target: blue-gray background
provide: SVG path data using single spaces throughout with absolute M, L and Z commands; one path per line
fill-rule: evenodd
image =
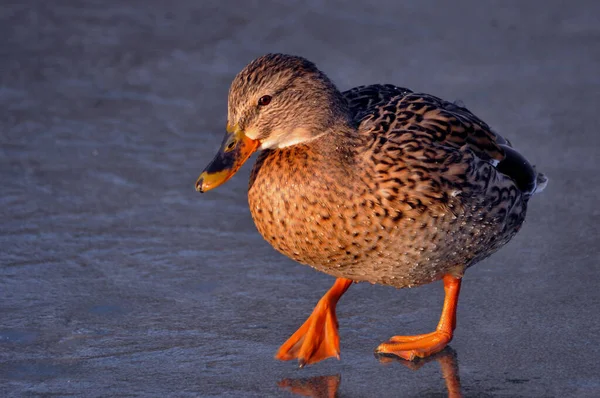
M 340 396 L 433 396 L 447 394 L 438 366 L 432 363 L 415 372 L 396 362 L 383 366 L 372 355 L 373 348 L 392 335 L 426 332 L 435 327 L 443 299 L 440 283 L 408 291 L 363 284 L 353 286 L 339 303 L 342 361 L 330 360 L 303 370 L 271 358 L 280 344 L 302 323 L 333 279 L 278 255 L 255 231 L 245 200 L 249 165 L 224 186 L 203 196 L 194 191 L 194 181 L 219 145 L 226 121 L 227 89 L 232 78 L 248 61 L 266 52 L 294 53 L 310 58 L 343 89 L 375 82 L 392 83 L 462 102 L 507 138 L 551 179 L 547 190 L 532 199 L 526 224 L 509 246 L 467 272 L 460 302 L 457 333 L 451 345 L 457 351 L 463 393 L 468 396 L 600 396 L 599 336 L 600 332 L 599 246 L 600 3 L 596 1 L 463 1 L 459 2 L 419 1 L 327 2 L 322 1 L 3 1 L 0 8 L 0 394 L 4 396 L 289 396 L 276 385 L 282 379 L 341 374 Z

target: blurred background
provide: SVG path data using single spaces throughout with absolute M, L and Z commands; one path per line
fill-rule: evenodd
M 384 1 L 362 2 L 324 1 L 57 1 L 2 1 L 0 11 L 0 396 L 281 396 L 329 394 L 352 397 L 443 396 L 461 391 L 464 396 L 600 397 L 599 337 L 599 241 L 600 3 L 595 1 Z M 504 136 L 550 178 L 548 189 L 531 200 L 527 222 L 513 241 L 493 256 L 469 270 L 464 281 L 452 350 L 417 369 L 397 360 L 380 363 L 371 352 L 391 335 L 428 332 L 436 326 L 443 299 L 441 283 L 404 291 L 366 284 L 354 285 L 339 303 L 342 361 L 331 359 L 303 370 L 271 358 L 279 346 L 304 320 L 334 279 L 279 255 L 259 236 L 249 215 L 246 196 L 250 163 L 223 187 L 202 196 L 193 190 L 196 178 L 215 153 L 225 129 L 228 86 L 235 75 L 250 60 L 269 51 L 301 55 L 315 62 L 342 90 L 368 83 L 391 83 L 461 102 Z

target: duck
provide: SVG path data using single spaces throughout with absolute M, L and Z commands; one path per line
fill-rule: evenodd
M 228 181 L 255 152 L 259 152 L 251 173 L 248 189 L 249 208 L 257 230 L 268 243 L 285 256 L 334 277 L 334 284 L 321 298 L 308 318 L 277 351 L 275 358 L 282 360 L 297 360 L 301 367 L 332 357 L 341 358 L 336 305 L 352 283 L 366 282 L 399 288 L 411 288 L 442 280 L 445 294 L 439 323 L 433 332 L 417 335 L 396 335 L 376 347 L 375 354 L 411 361 L 430 356 L 443 350 L 453 338 L 461 283 L 466 270 L 495 252 L 510 241 L 520 229 L 525 219 L 529 199 L 545 187 L 548 179 L 506 140 L 461 104 L 389 84 L 363 85 L 342 92 L 315 64 L 300 56 L 274 53 L 255 58 L 234 77 L 229 90 L 226 132 L 218 152 L 196 181 L 196 191 L 207 192 Z

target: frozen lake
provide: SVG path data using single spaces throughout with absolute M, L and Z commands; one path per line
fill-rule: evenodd
M 600 74 L 600 3 L 595 1 L 497 2 L 461 1 L 451 8 L 435 1 L 387 1 L 359 4 L 317 1 L 262 2 L 220 1 L 86 1 L 3 1 L 0 12 L 0 396 L 213 396 L 256 397 L 337 392 L 342 397 L 432 397 L 460 391 L 465 396 L 600 397 L 600 247 Z M 460 300 L 457 331 L 450 348 L 419 368 L 397 360 L 378 362 L 372 351 L 391 335 L 429 332 L 436 326 L 443 299 L 442 283 L 404 290 L 361 284 L 352 286 L 339 305 L 341 361 L 331 359 L 304 369 L 272 359 L 276 350 L 304 320 L 334 279 L 279 255 L 257 234 L 246 201 L 249 165 L 225 185 L 202 196 L 193 190 L 196 178 L 215 153 L 225 128 L 227 91 L 232 78 L 249 60 L 268 52 L 299 54 L 313 61 L 343 89 L 367 83 L 390 83 L 460 101 L 507 138 L 551 179 L 547 190 L 531 199 L 527 221 L 513 242 L 466 273 Z

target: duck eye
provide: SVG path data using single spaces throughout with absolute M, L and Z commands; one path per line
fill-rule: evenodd
M 268 105 L 271 101 L 272 97 L 268 95 L 267 95 L 260 97 L 260 98 L 258 102 L 259 107 L 260 106 L 264 106 Z

